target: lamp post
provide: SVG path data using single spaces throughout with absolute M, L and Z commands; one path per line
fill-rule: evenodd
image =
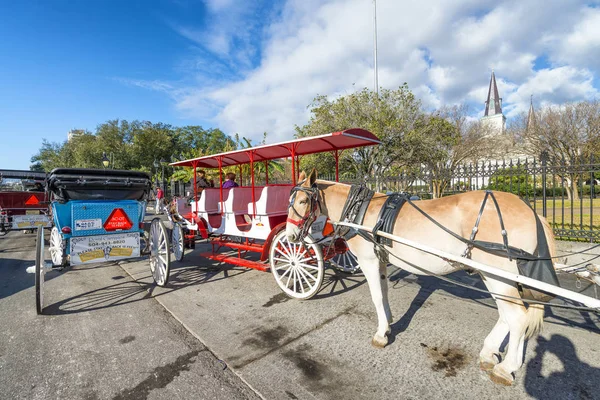
M 105 170 L 109 165 L 110 161 L 107 156 L 105 152 L 103 152 L 102 161 L 102 163 Z
M 154 165 L 155 174 L 156 180 L 155 178 L 156 184 L 156 186 L 159 186 L 158 170 L 159 164 L 157 160 L 155 159 L 154 158 L 153 167 Z
M 166 162 L 167 161 L 163 158 L 160 159 L 161 168 L 162 186 L 163 192 L 167 193 L 166 192 L 166 187 L 164 170 L 164 166 Z

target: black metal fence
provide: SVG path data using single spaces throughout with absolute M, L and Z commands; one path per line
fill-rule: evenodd
M 580 157 L 570 162 L 563 159 L 550 160 L 546 155 L 538 159 L 534 158 L 498 161 L 490 161 L 460 165 L 435 171 L 422 166 L 406 170 L 396 175 L 362 178 L 346 174 L 341 176 L 340 181 L 351 183 L 365 182 L 373 189 L 385 192 L 406 192 L 427 199 L 475 190 L 495 190 L 514 193 L 522 198 L 537 212 L 546 218 L 553 228 L 557 238 L 569 240 L 600 242 L 600 198 L 596 200 L 600 186 L 600 160 Z M 320 176 L 324 179 L 334 180 L 334 176 Z

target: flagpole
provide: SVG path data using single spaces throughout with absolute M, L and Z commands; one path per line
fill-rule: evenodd
M 374 80 L 375 90 L 377 94 L 378 96 L 379 94 L 378 74 L 377 53 L 377 21 L 376 14 L 377 16 L 376 7 L 376 0 L 373 0 L 373 10 L 374 32 Z

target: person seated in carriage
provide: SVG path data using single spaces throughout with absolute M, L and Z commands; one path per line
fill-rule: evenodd
M 207 179 L 205 171 L 201 170 L 197 170 L 196 186 L 199 194 L 204 188 L 212 187 L 209 180 Z
M 231 188 L 240 186 L 235 182 L 236 175 L 235 174 L 230 172 L 226 174 L 226 181 L 223 183 L 222 188 Z

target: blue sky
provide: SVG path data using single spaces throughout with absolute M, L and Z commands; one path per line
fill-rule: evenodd
M 113 118 L 148 120 L 176 125 L 197 124 L 260 140 L 264 131 L 269 133 L 268 141 L 287 140 L 294 134 L 294 124 L 305 124 L 309 117 L 307 106 L 317 94 L 338 96 L 363 87 L 373 87 L 372 0 L 280 0 L 276 1 L 196 0 L 156 0 L 152 1 L 74 0 L 18 1 L 0 0 L 0 125 L 0 168 L 26 168 L 44 139 L 63 142 L 70 128 L 93 130 L 100 123 Z M 469 104 L 473 118 L 481 116 L 491 69 L 495 69 L 506 115 L 511 118 L 528 109 L 531 93 L 536 106 L 597 98 L 600 42 L 600 13 L 596 1 L 490 0 L 432 0 L 426 3 L 378 0 L 379 84 L 392 89 L 406 81 L 427 109 L 460 103 Z
M 170 21 L 199 26 L 205 23 L 206 7 L 202 2 L 180 3 L 169 1 L 28 1 L 22 2 L 1 0 L 0 5 L 0 70 L 0 106 L 1 168 L 28 169 L 30 158 L 40 146 L 43 138 L 53 141 L 64 141 L 70 128 L 94 129 L 98 123 L 115 118 L 161 121 L 177 125 L 190 124 L 211 125 L 201 119 L 184 117 L 175 111 L 169 97 L 160 92 L 152 91 L 123 83 L 122 79 L 153 80 L 181 80 L 185 78 L 178 68 L 190 52 L 190 41 L 176 32 L 170 25 Z

